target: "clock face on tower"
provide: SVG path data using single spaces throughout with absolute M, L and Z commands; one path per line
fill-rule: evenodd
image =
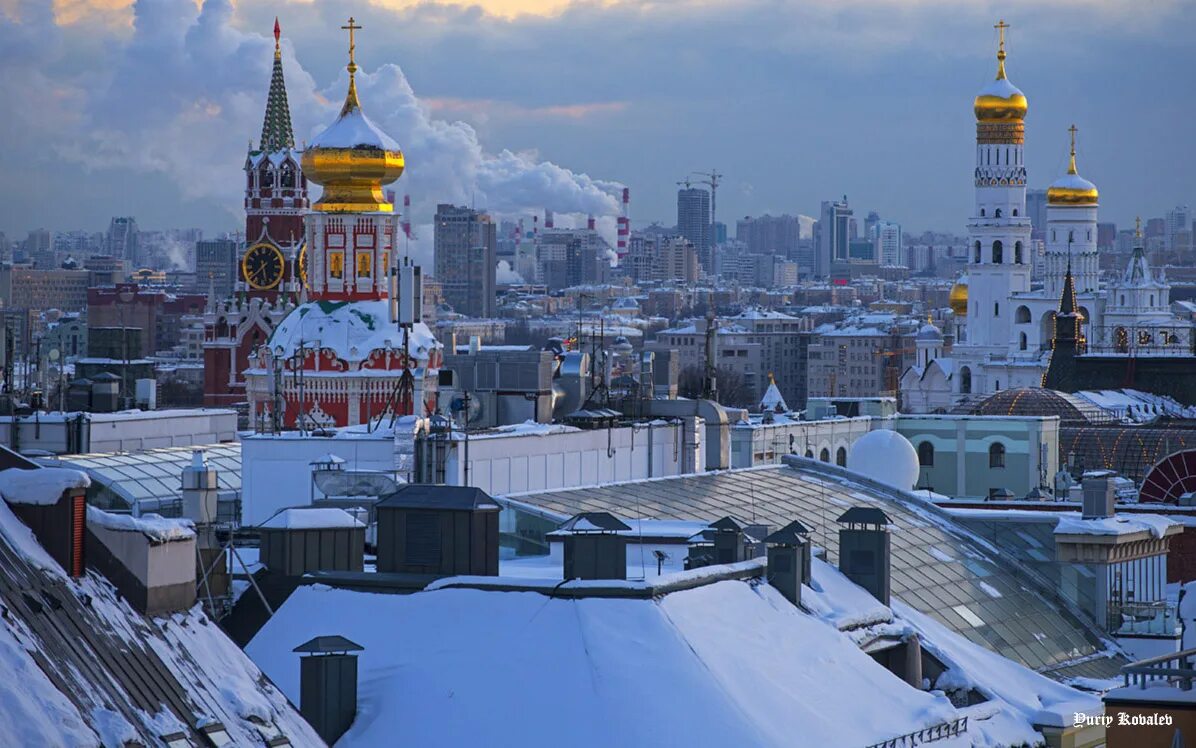
M 278 286 L 283 276 L 285 263 L 282 252 L 272 244 L 266 243 L 260 243 L 248 248 L 242 260 L 242 275 L 251 288 L 257 290 L 271 290 Z

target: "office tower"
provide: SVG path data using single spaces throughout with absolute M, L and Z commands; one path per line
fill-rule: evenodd
M 711 230 L 710 193 L 704 189 L 687 187 L 679 190 L 677 194 L 677 223 L 678 233 L 693 244 L 698 254 L 699 261 L 705 271 L 710 273 L 713 269 L 712 260 L 713 239 Z
M 196 286 L 198 291 L 207 294 L 210 288 L 215 302 L 233 297 L 237 275 L 238 243 L 232 239 L 222 238 L 198 241 L 196 245 Z
M 1026 214 L 1030 218 L 1032 227 L 1031 234 L 1032 240 L 1045 240 L 1045 234 L 1047 222 L 1047 190 L 1030 189 L 1026 191 Z
M 105 242 L 105 254 L 123 259 L 135 265 L 140 263 L 140 257 L 138 237 L 139 232 L 135 218 L 131 217 L 113 217 L 110 222 Z
M 849 259 L 849 246 L 853 213 L 845 197 L 840 201 L 823 201 L 821 207 L 821 216 L 816 226 L 816 242 L 813 273 L 815 277 L 824 278 L 829 276 L 833 265 L 837 263 L 846 264 Z
M 445 300 L 459 313 L 474 317 L 493 317 L 495 312 L 495 294 L 497 251 L 496 225 L 488 214 L 464 207 L 439 204 L 435 218 L 434 247 L 435 279 L 441 283 Z
M 905 266 L 902 242 L 902 232 L 900 224 L 890 222 L 880 221 L 875 226 L 875 234 L 876 256 L 882 266 Z

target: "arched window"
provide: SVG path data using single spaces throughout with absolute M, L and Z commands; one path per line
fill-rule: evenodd
M 918 446 L 917 450 L 920 466 L 925 467 L 932 467 L 934 464 L 934 449 L 933 444 L 928 441 L 923 441 Z
M 295 176 L 296 174 L 294 165 L 289 160 L 284 162 L 281 168 L 280 184 L 283 189 L 293 189 L 295 186 Z
M 1154 294 L 1150 294 L 1150 306 L 1154 307 L 1155 302 L 1155 298 Z
M 813 459 L 814 458 L 814 454 L 812 448 L 808 448 L 805 452 L 805 457 L 809 459 Z
M 273 187 L 274 175 L 273 170 L 264 165 L 259 170 L 259 188 L 268 189 Z
M 972 380 L 970 368 L 965 366 L 960 370 L 960 390 L 961 394 L 970 394 L 972 391 Z
M 1001 389 L 999 379 L 994 381 L 994 391 L 998 391 Z
M 999 317 L 1000 313 L 999 302 L 994 302 L 994 317 Z
M 980 216 L 985 218 L 986 214 L 986 209 L 981 207 L 980 212 Z
M 1015 242 L 1015 251 L 1014 260 L 1015 264 L 1023 264 L 1023 244 L 1020 240 Z
M 1019 332 L 1019 349 L 1022 351 L 1026 351 L 1028 347 L 1028 340 L 1027 336 L 1025 332 Z
M 1056 241 L 1056 231 L 1052 229 L 1051 234 L 1051 242 Z
M 1068 232 L 1068 242 L 1070 243 L 1074 242 L 1074 231 L 1070 230 Z
M 1125 295 L 1121 293 L 1120 298 L 1120 305 L 1124 306 L 1126 302 L 1125 301 Z
M 1003 264 L 1003 243 L 999 240 L 995 240 L 992 245 L 992 262 L 995 264 Z
M 827 448 L 823 448 L 820 452 L 819 458 L 821 462 L 830 463 L 830 456 L 829 452 Z
M 999 208 L 995 210 L 994 215 L 995 218 L 1001 218 L 1002 216 L 1002 209 Z
M 1013 208 L 1012 213 L 1013 216 L 1016 217 L 1019 215 L 1019 209 L 1017 208 Z
M 993 443 L 989 449 L 989 468 L 1004 468 L 1006 451 L 1004 445 L 1000 443 Z
M 1127 352 L 1129 345 L 1129 338 L 1127 330 L 1123 327 L 1118 327 L 1115 331 L 1115 347 L 1118 352 Z
M 978 264 L 981 263 L 981 252 L 982 250 L 980 241 L 976 241 L 974 245 L 974 263 Z
M 836 452 L 836 464 L 841 467 L 846 467 L 847 461 L 847 452 L 845 447 L 840 446 Z
M 1031 323 L 1031 313 L 1027 306 L 1023 305 L 1017 308 L 1015 314 L 1015 323 L 1020 324 Z

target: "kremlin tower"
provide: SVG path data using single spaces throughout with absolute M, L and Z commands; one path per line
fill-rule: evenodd
M 304 220 L 306 300 L 290 311 L 260 348 L 246 374 L 251 416 L 255 422 L 270 421 L 278 427 L 342 426 L 363 423 L 384 414 L 423 414 L 425 397 L 430 394 L 427 373 L 439 367 L 442 348 L 419 318 L 419 270 L 405 261 L 400 268 L 395 256 L 399 218 L 382 187 L 398 179 L 405 168 L 400 146 L 365 115 L 357 95 L 354 32 L 360 28 L 351 18 L 346 28 L 349 32 L 349 87 L 339 117 L 302 152 L 301 169 L 307 179 L 323 187 L 323 193 Z M 404 298 L 394 298 L 401 286 Z
M 245 181 L 246 244 L 240 248 L 237 259 L 237 293 L 234 299 L 215 299 L 210 291 L 205 315 L 204 370 L 204 406 L 231 407 L 246 401 L 244 372 L 252 352 L 272 333 L 275 323 L 294 307 L 302 288 L 306 262 L 303 240 L 304 217 L 309 209 L 306 180 L 295 145 L 283 73 L 278 19 L 273 29 L 275 42 L 272 74 L 258 148 L 251 146 L 244 163 Z
M 1048 295 L 1058 298 L 1062 292 L 1067 268 L 1071 268 L 1075 293 L 1082 295 L 1096 293 L 1099 282 L 1099 258 L 1097 250 L 1097 217 L 1099 193 L 1095 185 L 1078 174 L 1076 159 L 1076 128 L 1073 124 L 1070 129 L 1071 143 L 1068 172 L 1049 186 L 1047 193 L 1047 220 L 1044 286 Z

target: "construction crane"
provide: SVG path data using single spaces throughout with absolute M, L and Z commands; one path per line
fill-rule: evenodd
M 696 183 L 709 187 L 711 192 L 711 214 L 710 219 L 711 245 L 715 244 L 714 237 L 716 218 L 716 193 L 719 181 L 724 175 L 713 169 L 709 172 L 693 172 L 693 174 L 704 178 Z
M 687 178 L 676 182 L 676 185 L 683 186 L 687 190 L 691 188 L 691 180 Z

